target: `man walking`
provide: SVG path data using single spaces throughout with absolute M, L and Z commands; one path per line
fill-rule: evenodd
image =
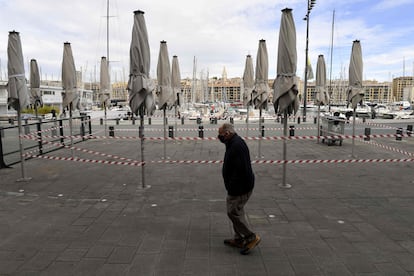
M 251 195 L 254 187 L 255 177 L 251 165 L 250 153 L 247 145 L 241 137 L 237 135 L 232 124 L 226 123 L 218 129 L 218 139 L 225 144 L 226 148 L 222 170 L 225 187 L 227 191 L 227 214 L 233 224 L 234 234 L 234 238 L 224 240 L 224 244 L 242 249 L 240 253 L 244 255 L 249 253 L 252 249 L 258 245 L 260 241 L 260 237 L 249 229 L 247 223 L 245 216 L 244 207 Z

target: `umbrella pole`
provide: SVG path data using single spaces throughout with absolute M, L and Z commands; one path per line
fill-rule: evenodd
M 261 149 L 261 141 L 263 137 L 262 136 L 261 130 L 262 128 L 262 107 L 260 107 L 259 112 L 259 132 L 258 149 L 258 158 L 262 158 Z
M 247 110 L 246 125 L 246 137 L 248 137 L 249 127 L 249 111 L 250 107 L 251 106 L 247 105 Z
M 25 168 L 24 163 L 25 163 L 24 150 L 22 139 L 22 128 L 21 115 L 20 106 L 17 111 L 18 121 L 18 130 L 19 142 L 19 146 L 21 162 L 21 168 L 22 178 L 21 178 L 17 180 L 18 182 L 23 181 L 28 181 L 32 178 L 26 178 L 25 172 Z
M 69 122 L 70 134 L 70 138 L 71 154 L 72 158 L 74 158 L 73 141 L 73 137 L 72 120 L 72 103 L 70 103 L 69 108 Z
M 280 184 L 280 187 L 283 188 L 291 188 L 291 185 L 286 183 L 286 178 L 287 154 L 287 136 L 288 138 L 287 129 L 287 124 L 288 116 L 287 111 L 284 112 L 283 125 L 284 125 L 283 130 L 283 137 L 284 135 L 283 144 L 283 165 L 282 180 L 282 184 Z
M 167 137 L 166 132 L 166 107 L 164 107 L 163 112 L 163 127 L 164 137 L 163 141 L 164 139 L 163 152 L 164 154 L 163 159 L 165 160 L 167 159 L 166 152 L 166 141 Z
M 351 154 L 353 158 L 355 158 L 354 154 L 355 138 L 355 128 L 356 112 L 356 108 L 354 108 L 353 111 L 353 125 L 352 140 L 352 154 Z
M 320 135 L 320 103 L 318 106 L 317 122 L 317 142 L 319 145 Z
M 104 134 L 106 138 L 107 135 L 107 111 L 106 102 L 103 103 L 104 109 Z
M 144 116 L 142 115 L 140 115 L 140 122 L 139 133 L 139 137 L 141 141 L 141 163 L 142 173 L 141 177 L 142 183 L 142 187 L 144 190 L 146 186 L 145 183 L 145 171 L 144 152 Z

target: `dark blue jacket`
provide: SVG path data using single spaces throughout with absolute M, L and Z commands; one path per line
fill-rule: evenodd
M 229 195 L 233 196 L 237 196 L 245 194 L 251 191 L 254 187 L 255 177 L 252 169 L 250 155 L 248 147 L 244 140 L 236 134 L 229 140 L 225 143 L 226 147 L 226 150 L 222 169 L 222 173 L 226 189 Z

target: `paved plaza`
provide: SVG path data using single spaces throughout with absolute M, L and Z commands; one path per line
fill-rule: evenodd
M 286 145 L 287 165 L 282 164 L 283 140 L 248 140 L 256 178 L 256 187 L 246 209 L 250 225 L 262 238 L 260 245 L 247 256 L 241 255 L 238 250 L 224 245 L 223 240 L 232 236 L 231 225 L 226 215 L 225 191 L 221 175 L 221 163 L 224 153 L 224 146 L 214 139 L 196 140 L 145 140 L 143 147 L 145 165 L 141 167 L 141 142 L 137 139 L 92 139 L 76 144 L 74 150 L 62 149 L 45 154 L 44 158 L 33 158 L 25 161 L 25 176 L 31 180 L 23 181 L 20 164 L 0 171 L 0 275 L 262 275 L 414 275 L 414 138 L 405 136 L 400 142 L 394 138 L 374 138 L 369 141 L 345 139 L 342 145 L 329 146 L 312 139 L 287 140 Z M 289 190 L 283 184 L 291 184 Z M 73 155 L 77 161 L 70 160 Z

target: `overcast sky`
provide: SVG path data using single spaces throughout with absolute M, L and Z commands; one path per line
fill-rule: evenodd
M 197 61 L 197 77 L 209 75 L 220 77 L 225 66 L 228 77 L 242 77 L 246 55 L 251 54 L 255 65 L 259 39 L 265 39 L 269 57 L 269 80 L 276 77 L 278 37 L 282 8 L 292 8 L 297 34 L 297 50 L 298 56 L 297 75 L 302 78 L 305 65 L 305 51 L 306 23 L 303 19 L 306 13 L 307 4 L 306 0 L 157 0 L 110 0 L 109 57 L 111 62 L 112 80 L 126 80 L 129 73 L 129 50 L 132 31 L 134 10 L 144 10 L 151 51 L 151 77 L 155 78 L 160 41 L 167 41 L 169 56 L 178 55 L 182 78 L 192 77 L 194 56 Z M 309 46 L 309 59 L 315 72 L 318 54 L 324 54 L 328 78 L 347 78 L 352 41 L 361 40 L 364 68 L 364 79 L 388 81 L 393 77 L 414 74 L 414 26 L 413 22 L 414 0 L 316 0 L 316 4 L 310 15 Z M 0 0 L 0 44 L 1 76 L 4 80 L 7 75 L 7 52 L 8 32 L 14 30 L 20 33 L 27 77 L 29 60 L 36 59 L 42 74 L 42 79 L 61 79 L 61 66 L 64 42 L 71 42 L 76 69 L 83 72 L 84 80 L 99 80 L 99 66 L 101 57 L 106 55 L 106 8 L 107 0 Z M 332 56 L 331 55 L 333 13 L 335 9 Z

